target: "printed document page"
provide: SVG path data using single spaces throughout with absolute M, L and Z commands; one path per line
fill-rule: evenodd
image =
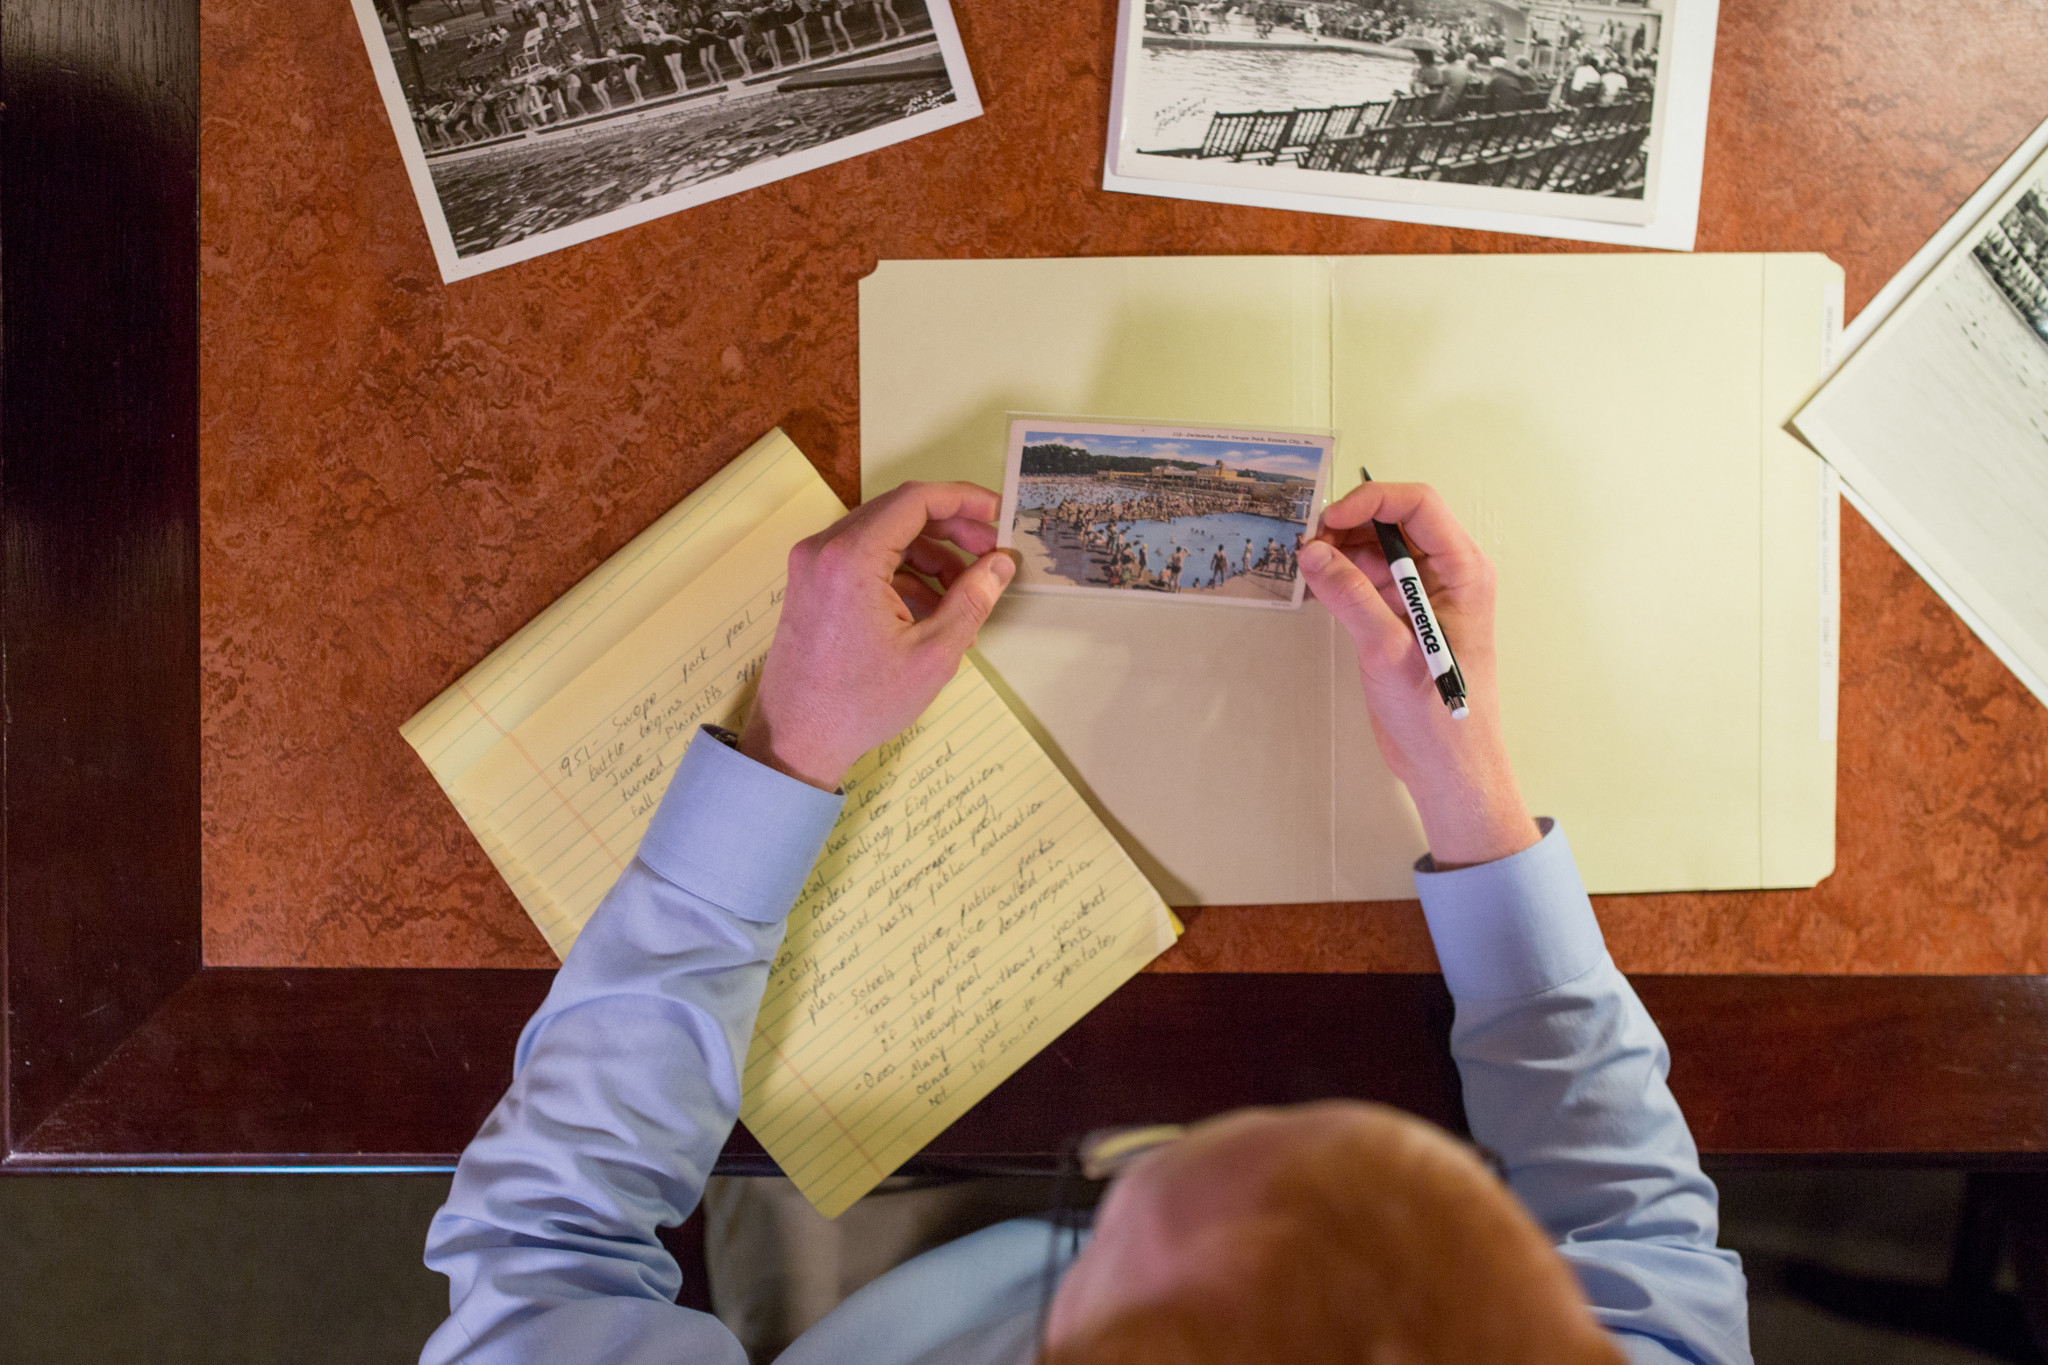
M 1797 415 L 1797 428 L 1833 464 L 1888 538 L 2026 687 L 2048 705 L 2048 416 L 2048 155 L 2039 152 L 2044 134 L 2036 132 L 2023 164 L 2009 164 L 1992 180 L 1998 196 L 1966 227 L 1954 221 L 1937 236 L 1952 243 L 1931 265 L 1921 253 L 1905 273 L 1921 275 L 1888 313 L 1881 312 L 1900 287 L 1895 282 L 1870 306 L 1882 315 L 1861 345 Z

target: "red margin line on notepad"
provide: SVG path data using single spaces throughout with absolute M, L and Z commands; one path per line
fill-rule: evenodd
M 820 1110 L 839 1130 L 865 1163 L 882 1179 L 889 1173 L 883 1170 L 835 1112 L 819 1095 L 782 1049 L 778 1046 L 773 1051 L 787 1069 L 797 1080 Z
M 498 723 L 488 710 L 481 705 L 462 681 L 458 680 L 457 685 L 465 698 L 501 736 L 513 744 L 551 791 L 610 859 L 624 872 L 626 865 L 613 851 L 584 816 L 560 790 L 544 768 L 536 762 L 520 741 Z

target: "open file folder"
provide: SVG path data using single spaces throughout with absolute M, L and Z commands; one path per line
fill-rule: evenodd
M 1383 480 L 1433 482 L 1498 566 L 1501 685 L 1509 746 L 1531 808 L 1564 821 L 1591 891 L 1636 892 L 1813 885 L 1833 868 L 1836 493 L 1821 464 L 1782 424 L 1818 381 L 1840 310 L 1841 271 L 1819 255 L 1546 255 L 884 262 L 860 289 L 863 498 L 915 477 L 1001 484 L 1006 413 L 1032 411 L 1224 424 L 1335 427 L 1339 440 L 1333 498 L 1354 487 L 1361 462 Z M 1173 904 L 1219 904 L 1406 898 L 1424 841 L 1411 805 L 1376 753 L 1347 635 L 1314 603 L 1294 613 L 1017 595 L 1006 596 L 981 636 L 980 651 L 1029 724 Z

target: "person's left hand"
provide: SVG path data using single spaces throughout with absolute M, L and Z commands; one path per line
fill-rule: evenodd
M 784 605 L 739 750 L 760 762 L 828 791 L 835 790 L 858 758 L 907 728 L 949 682 L 1016 568 L 1010 557 L 995 550 L 1000 495 L 972 483 L 910 483 L 866 503 L 828 528 L 791 548 Z M 936 579 L 944 593 L 935 591 L 923 578 Z

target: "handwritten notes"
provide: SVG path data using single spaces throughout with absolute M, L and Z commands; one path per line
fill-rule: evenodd
M 469 805 L 461 789 L 463 776 L 523 721 L 588 671 L 631 630 L 730 553 L 759 523 L 808 490 L 813 496 L 824 487 L 806 457 L 777 429 L 749 448 L 527 624 L 401 727 L 401 732 L 434 774 L 497 867 L 538 924 L 546 917 L 544 904 L 526 898 L 531 885 L 490 823 Z M 565 936 L 549 935 L 557 954 L 566 953 L 574 927 Z M 831 516 L 843 510 L 834 498 Z
M 742 1119 L 797 1185 L 827 1217 L 840 1213 L 1173 942 L 1177 927 L 1157 893 L 970 660 L 912 729 L 859 764 L 845 785 L 847 804 L 792 915 L 782 951 L 773 965 L 743 1079 Z
M 453 782 L 457 803 L 489 828 L 506 856 L 498 865 L 557 954 L 566 954 L 576 934 L 632 858 L 678 760 L 701 724 L 732 724 L 742 716 L 780 614 L 788 547 L 837 519 L 844 509 L 815 474 L 810 483 L 738 543 L 708 572 L 658 608 L 570 685 L 540 706 Z
M 912 728 L 862 761 L 848 780 L 846 806 L 807 882 L 772 970 L 743 1077 L 742 1118 L 821 1211 L 836 1216 L 1172 942 L 1179 926 L 1133 863 L 970 660 Z M 679 758 L 700 725 L 741 719 L 781 612 L 788 547 L 836 520 L 844 508 L 785 437 L 776 432 L 597 571 L 404 727 L 550 944 L 562 956 L 633 855 Z

